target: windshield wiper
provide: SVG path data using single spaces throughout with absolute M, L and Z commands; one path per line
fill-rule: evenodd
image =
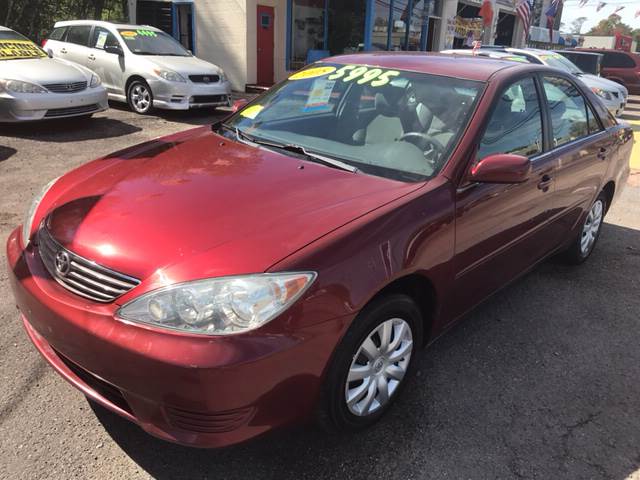
M 334 158 L 310 152 L 303 146 L 294 144 L 281 144 L 248 137 L 244 132 L 239 131 L 242 136 L 250 142 L 268 147 L 287 151 L 305 156 L 309 160 L 314 162 L 323 164 L 327 166 L 347 171 L 352 173 L 356 173 L 360 170 L 358 168 L 349 164 Z

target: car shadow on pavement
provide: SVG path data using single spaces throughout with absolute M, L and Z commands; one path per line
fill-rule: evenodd
M 16 149 L 9 147 L 1 146 L 0 144 L 0 162 L 6 160 L 15 154 L 18 151 Z
M 92 118 L 71 118 L 54 122 L 38 122 L 7 125 L 3 125 L 2 136 L 11 137 L 48 142 L 62 143 L 120 137 L 141 131 L 141 128 L 119 120 L 101 116 Z
M 326 435 L 309 426 L 271 433 L 248 443 L 219 450 L 200 450 L 178 446 L 153 438 L 134 425 L 98 406 L 91 407 L 112 438 L 139 465 L 156 479 L 191 478 L 274 478 L 281 479 L 318 478 L 614 478 L 622 480 L 640 468 L 640 417 L 637 409 L 640 396 L 640 337 L 638 275 L 640 268 L 640 231 L 606 223 L 597 249 L 584 265 L 571 267 L 554 260 L 548 261 L 483 304 L 427 350 L 417 354 L 417 372 L 395 405 L 374 428 L 352 435 Z

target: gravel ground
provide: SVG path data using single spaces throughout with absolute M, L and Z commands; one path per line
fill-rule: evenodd
M 310 428 L 282 431 L 243 445 L 217 451 L 187 449 L 154 439 L 135 426 L 92 404 L 47 367 L 24 334 L 9 290 L 4 254 L 0 259 L 0 479 L 77 478 L 242 479 L 361 478 L 498 479 L 640 479 L 640 202 L 640 187 L 631 185 L 610 212 L 599 244 L 591 259 L 582 267 L 567 267 L 550 260 L 487 302 L 419 357 L 418 373 L 390 413 L 374 428 L 353 436 L 326 436 Z M 14 127 L 0 126 L 0 237 L 6 238 L 13 226 L 20 223 L 30 197 L 47 181 L 88 160 L 138 142 L 211 121 L 213 117 L 207 112 L 164 114 L 160 117 L 139 117 L 121 109 L 114 109 L 87 122 L 65 122 Z

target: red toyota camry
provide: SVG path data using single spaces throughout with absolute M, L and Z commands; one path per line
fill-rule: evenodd
M 91 162 L 50 183 L 34 201 L 22 228 L 12 232 L 7 245 L 11 282 L 27 335 L 54 369 L 87 396 L 161 438 L 192 446 L 219 447 L 245 440 L 277 427 L 315 417 L 326 427 L 353 431 L 377 421 L 396 399 L 411 370 L 420 347 L 429 343 L 479 302 L 550 255 L 562 252 L 573 264 L 583 262 L 594 250 L 606 211 L 625 184 L 632 145 L 632 130 L 616 121 L 588 88 L 571 76 L 547 67 L 491 59 L 433 55 L 380 53 L 333 57 L 294 74 L 224 121 L 142 144 Z

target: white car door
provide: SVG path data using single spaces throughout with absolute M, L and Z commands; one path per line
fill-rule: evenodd
M 119 46 L 123 48 L 121 44 L 114 33 L 103 27 L 96 26 L 91 37 L 89 53 L 87 59 L 87 67 L 94 71 L 101 79 L 109 94 L 116 95 L 120 95 L 124 94 L 124 67 L 125 57 L 105 51 L 105 48 L 111 46 Z
M 88 58 L 90 51 L 88 45 L 93 26 L 89 25 L 71 25 L 66 35 L 66 41 L 64 46 L 60 51 L 61 55 L 59 57 L 79 64 L 90 68 L 88 64 Z

